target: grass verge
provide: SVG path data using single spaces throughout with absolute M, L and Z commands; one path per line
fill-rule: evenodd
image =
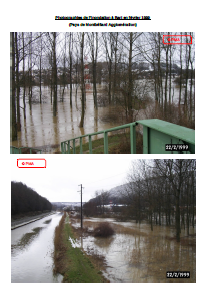
M 79 248 L 74 246 L 76 238 L 75 237 L 70 224 L 69 223 L 69 218 L 65 213 L 60 221 L 59 225 L 56 227 L 55 231 L 54 244 L 55 248 L 54 255 L 54 265 L 55 263 L 54 273 L 60 273 L 64 276 L 63 281 L 65 283 L 103 283 L 108 282 L 102 275 L 101 271 L 97 269 L 86 254 Z

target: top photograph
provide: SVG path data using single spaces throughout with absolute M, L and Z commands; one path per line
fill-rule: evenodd
M 195 32 L 10 32 L 10 154 L 195 154 Z

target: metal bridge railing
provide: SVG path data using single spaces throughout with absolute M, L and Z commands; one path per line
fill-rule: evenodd
M 80 144 L 80 154 L 84 153 L 83 152 L 82 143 L 82 139 L 86 137 L 90 138 L 89 139 L 89 153 L 92 154 L 92 136 L 102 134 L 104 135 L 104 154 L 108 154 L 108 133 L 111 132 L 128 128 L 130 129 L 130 138 L 131 150 L 131 154 L 136 154 L 136 126 L 138 123 L 139 122 L 134 122 L 132 123 L 116 127 L 102 131 L 100 131 L 93 133 L 84 135 L 65 141 L 61 142 L 61 153 L 64 154 L 69 154 L 71 153 L 70 148 L 72 143 L 73 150 L 73 154 L 76 154 L 76 148 L 75 144 L 76 140 L 79 140 Z
M 143 154 L 174 154 L 172 153 L 181 154 L 195 154 L 195 130 L 184 127 L 164 121 L 156 119 L 149 120 L 142 120 L 138 121 L 128 124 L 105 130 L 94 133 L 84 135 L 62 142 L 61 143 L 61 154 L 70 154 L 71 152 L 70 148 L 72 143 L 73 149 L 73 154 L 77 153 L 75 143 L 78 139 L 80 143 L 80 154 L 84 153 L 83 152 L 82 145 L 82 138 L 87 137 L 89 138 L 89 153 L 92 154 L 92 136 L 100 134 L 104 134 L 104 153 L 108 155 L 108 133 L 119 130 L 129 128 L 130 132 L 130 154 L 136 154 L 136 127 L 139 123 L 143 127 L 143 131 L 141 131 L 143 134 Z
M 37 151 L 37 153 L 41 154 L 42 152 L 43 151 L 36 148 L 24 147 L 17 148 L 19 147 L 10 146 L 10 154 L 22 154 L 22 150 L 25 149 L 29 149 L 30 154 L 32 154 L 32 150 Z

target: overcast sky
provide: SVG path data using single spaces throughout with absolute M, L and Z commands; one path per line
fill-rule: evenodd
M 42 196 L 47 198 L 51 202 L 76 202 L 80 201 L 80 192 L 76 192 L 80 190 L 80 183 L 84 187 L 83 192 L 83 201 L 85 202 L 94 196 L 96 190 L 102 190 L 100 189 L 108 190 L 119 185 L 126 183 L 126 178 L 130 168 L 131 168 L 131 161 L 136 159 L 131 155 L 69 155 L 46 155 L 47 167 L 39 169 L 31 168 L 17 168 L 17 158 L 11 158 L 11 181 L 15 181 L 22 182 L 33 189 Z

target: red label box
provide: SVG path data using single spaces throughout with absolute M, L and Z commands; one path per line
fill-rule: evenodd
M 46 168 L 46 160 L 41 158 L 25 159 L 21 158 L 23 159 L 17 159 L 17 167 L 20 168 Z
M 168 45 L 185 45 L 192 44 L 192 36 L 190 35 L 163 35 L 163 44 Z

